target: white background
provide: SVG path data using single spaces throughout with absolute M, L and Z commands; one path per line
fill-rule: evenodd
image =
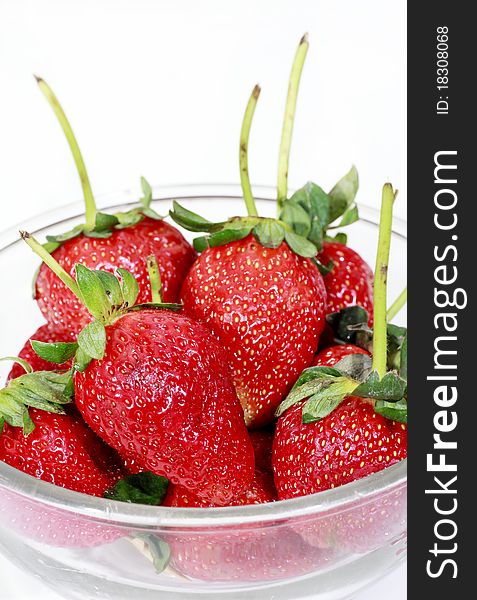
M 80 143 L 96 195 L 137 187 L 140 174 L 155 184 L 238 181 L 238 134 L 244 107 L 254 83 L 263 85 L 251 136 L 250 171 L 254 184 L 274 184 L 281 124 L 290 65 L 298 40 L 306 30 L 310 36 L 310 47 L 300 92 L 290 167 L 290 187 L 298 187 L 311 178 L 327 190 L 354 162 L 361 175 L 360 202 L 378 206 L 381 186 L 388 178 L 401 191 L 395 214 L 406 216 L 405 140 L 405 2 L 401 0 L 209 0 L 0 0 L 0 161 L 1 207 L 0 230 L 35 214 L 80 199 L 79 183 L 67 145 L 48 105 L 36 87 L 32 73 L 43 76 L 55 90 L 71 120 Z M 362 597 L 398 600 L 405 598 L 405 575 L 403 568 Z M 11 595 L 4 600 L 28 599 L 28 579 L 19 587 L 17 574 L 0 560 L 0 580 Z M 35 584 L 35 598 L 44 600 Z

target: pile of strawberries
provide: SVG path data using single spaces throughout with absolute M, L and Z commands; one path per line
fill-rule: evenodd
M 280 152 L 277 219 L 258 216 L 248 176 L 247 150 L 251 123 L 260 90 L 256 85 L 247 105 L 240 138 L 240 173 L 248 215 L 215 224 L 174 202 L 170 215 L 178 226 L 201 234 L 191 247 L 180 231 L 151 209 L 152 190 L 143 178 L 143 196 L 137 208 L 113 215 L 97 212 L 83 160 L 70 126 L 56 97 L 43 80 L 37 80 L 62 125 L 79 171 L 87 208 L 85 223 L 62 235 L 49 237 L 43 245 L 25 231 L 21 237 L 43 261 L 35 280 L 36 301 L 46 321 L 23 346 L 0 394 L 0 460 L 45 481 L 83 493 L 125 501 L 177 507 L 215 507 L 270 502 L 315 493 L 361 478 L 398 462 L 406 457 L 407 385 L 407 338 L 405 330 L 386 324 L 386 281 L 394 191 L 389 184 L 384 185 L 376 277 L 361 257 L 347 245 L 344 233 L 330 238 L 330 231 L 358 220 L 355 198 L 359 182 L 354 167 L 328 192 L 310 182 L 289 197 L 287 191 L 288 159 L 297 91 L 308 42 L 302 38 L 293 63 Z

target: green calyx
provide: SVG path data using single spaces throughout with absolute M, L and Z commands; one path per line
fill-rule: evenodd
M 158 476 L 151 472 L 144 472 L 127 476 L 119 481 L 110 489 L 105 492 L 104 497 L 108 499 L 117 501 L 159 506 L 162 503 L 166 495 L 169 483 L 168 479 L 162 476 Z
M 133 275 L 124 269 L 117 269 L 117 276 L 107 272 L 98 270 L 92 270 L 78 263 L 76 267 L 76 280 L 79 291 L 78 297 L 95 319 L 84 327 L 78 335 L 76 343 L 46 344 L 32 343 L 33 349 L 43 358 L 60 364 L 74 356 L 74 370 L 84 371 L 92 359 L 101 360 L 104 356 L 107 338 L 106 327 L 128 312 L 144 309 L 159 309 L 180 310 L 182 305 L 158 302 L 135 304 L 139 291 L 139 287 Z
M 252 215 L 242 217 L 236 216 L 224 222 L 212 222 L 189 210 L 174 201 L 170 216 L 178 225 L 192 232 L 205 232 L 206 234 L 195 239 L 193 243 L 196 250 L 202 253 L 206 248 L 221 246 L 234 241 L 242 239 L 252 234 L 261 245 L 267 248 L 278 248 L 284 240 L 293 252 L 300 256 L 313 259 L 323 275 L 329 273 L 333 264 L 323 265 L 316 258 L 322 247 L 323 240 L 328 239 L 327 230 L 334 216 L 334 220 L 347 212 L 349 207 L 353 205 L 357 186 L 349 186 L 339 182 L 335 188 L 353 190 L 353 194 L 348 195 L 346 207 L 340 202 L 340 210 L 344 210 L 336 218 L 337 210 L 334 210 L 336 196 L 326 193 L 318 186 L 312 183 L 308 183 L 285 202 L 279 219 L 269 218 Z M 341 182 L 350 179 L 357 181 L 357 173 L 354 166 Z M 346 240 L 344 234 L 340 234 L 339 241 L 344 244 Z
M 354 354 L 345 357 L 332 368 L 318 366 L 305 369 L 300 376 L 285 400 L 279 406 L 276 412 L 276 417 L 280 416 L 293 405 L 304 400 L 302 411 L 302 418 L 304 423 L 311 423 L 321 420 L 333 412 L 346 397 L 357 396 L 373 400 L 375 412 L 399 422 L 407 422 L 407 382 L 403 376 L 404 372 L 389 371 L 382 379 L 372 368 L 372 360 L 369 356 L 361 354 Z
M 340 310 L 339 312 L 330 314 L 326 316 L 327 323 L 333 331 L 334 337 L 335 344 L 352 344 L 364 349 L 373 354 L 373 329 L 368 326 L 368 314 L 366 310 L 359 306 L 351 306 Z M 387 335 L 387 369 L 400 371 L 401 365 L 401 356 L 407 336 L 407 328 L 388 323 L 386 327 Z
M 279 216 L 280 220 L 286 223 L 297 233 L 313 243 L 317 251 L 321 250 L 324 241 L 337 241 L 345 244 L 347 240 L 345 234 L 341 233 L 334 238 L 328 235 L 329 230 L 349 225 L 358 220 L 359 216 L 355 200 L 359 183 L 357 169 L 353 166 L 347 174 L 327 193 L 319 186 L 310 182 L 295 192 L 290 198 L 285 200 Z
M 130 475 L 120 480 L 110 489 L 104 493 L 104 498 L 115 501 L 147 505 L 158 506 L 162 504 L 166 495 L 169 483 L 168 479 L 148 471 Z M 141 534 L 135 533 L 134 538 L 131 538 L 136 547 L 139 541 L 144 544 L 143 552 L 149 554 L 155 570 L 158 574 L 162 573 L 169 563 L 171 556 L 171 550 L 169 544 L 158 536 L 150 534 Z
M 60 414 L 64 414 L 63 406 L 71 401 L 72 395 L 71 372 L 64 373 L 43 371 L 29 372 L 10 381 L 5 388 L 0 390 L 0 434 L 5 423 L 15 427 L 22 427 L 26 436 L 34 430 L 34 424 L 28 412 L 29 407 L 40 409 L 49 412 Z
M 140 206 L 129 211 L 112 215 L 98 212 L 84 160 L 72 128 L 58 99 L 48 84 L 41 78 L 35 77 L 39 87 L 56 116 L 68 143 L 76 166 L 82 187 L 85 207 L 85 223 L 77 226 L 65 233 L 53 236 L 47 236 L 47 243 L 45 247 L 49 252 L 53 252 L 64 242 L 80 235 L 84 235 L 94 238 L 108 238 L 114 230 L 124 228 L 138 223 L 146 216 L 157 220 L 164 219 L 151 208 L 152 194 L 151 187 L 142 176 L 141 183 L 144 196 L 140 200 Z
M 95 223 L 92 229 L 88 228 L 86 224 L 80 224 L 69 231 L 62 234 L 47 236 L 47 243 L 43 245 L 48 252 L 52 252 L 62 245 L 66 241 L 81 235 L 93 238 L 109 238 L 115 230 L 119 230 L 137 224 L 146 217 L 156 220 L 162 220 L 164 217 L 155 212 L 151 207 L 152 197 L 152 190 L 149 184 L 144 177 L 141 177 L 141 185 L 143 192 L 143 196 L 139 199 L 140 205 L 126 212 L 122 212 L 111 215 L 99 212 L 95 213 Z

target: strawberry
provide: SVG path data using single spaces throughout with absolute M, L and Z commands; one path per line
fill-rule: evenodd
M 273 450 L 273 464 L 279 500 L 315 493 L 347 483 L 378 471 L 399 461 L 406 457 L 407 428 L 405 424 L 395 422 L 376 413 L 372 405 L 360 398 L 348 397 L 331 413 L 321 420 L 310 423 L 302 423 L 303 402 L 295 404 L 278 421 Z
M 80 263 L 88 267 L 113 272 L 119 267 L 127 269 L 135 276 L 140 286 L 139 303 L 151 301 L 151 291 L 147 275 L 146 257 L 152 255 L 156 257 L 162 279 L 163 295 L 166 302 L 176 302 L 182 281 L 195 258 L 195 252 L 179 231 L 174 227 L 166 223 L 151 209 L 152 192 L 148 183 L 142 177 L 142 187 L 144 194 L 140 207 L 113 215 L 98 212 L 82 156 L 72 130 L 56 97 L 44 80 L 37 79 L 41 90 L 54 110 L 72 150 L 83 188 L 86 211 L 86 223 L 75 227 L 67 233 L 47 237 L 46 247 L 65 270 L 73 277 L 75 264 Z M 42 264 L 35 283 L 35 296 L 43 316 L 58 330 L 79 332 L 91 319 L 87 310 L 78 301 L 64 283 L 57 278 Z
M 30 475 L 59 486 L 83 493 L 101 497 L 105 491 L 121 477 L 122 470 L 114 452 L 109 448 L 87 427 L 74 407 L 69 405 L 67 414 L 57 414 L 35 409 L 29 411 L 35 425 L 34 430 L 26 436 L 20 428 L 4 424 L 3 433 L 0 434 L 0 460 Z
M 352 344 L 345 344 L 341 345 L 335 345 L 320 351 L 314 358 L 312 364 L 314 366 L 323 366 L 334 367 L 343 357 L 355 354 L 360 354 L 369 355 L 368 351 Z
M 29 364 L 33 371 L 48 371 L 60 369 L 68 369 L 71 365 L 71 361 L 68 361 L 62 365 L 58 366 L 58 364 L 50 362 L 41 358 L 33 349 L 31 342 L 36 341 L 47 343 L 53 343 L 62 341 L 69 336 L 71 342 L 76 338 L 73 334 L 68 335 L 66 332 L 60 332 L 49 325 L 45 324 L 38 328 L 36 332 L 29 338 L 17 356 Z M 7 381 L 23 375 L 25 371 L 24 367 L 19 362 L 15 362 L 8 376 Z
M 248 143 L 252 119 L 260 91 L 258 86 L 254 87 L 245 112 L 240 139 L 239 155 L 241 183 L 248 216 L 231 218 L 227 222 L 213 223 L 175 203 L 170 213 L 175 222 L 191 231 L 202 231 L 208 234 L 194 240 L 194 246 L 201 254 L 192 267 L 183 284 L 181 294 L 185 313 L 207 326 L 226 348 L 234 386 L 243 408 L 247 427 L 258 428 L 272 422 L 275 409 L 290 389 L 300 372 L 310 364 L 317 349 L 324 322 L 326 296 L 321 271 L 328 271 L 316 258 L 328 226 L 342 216 L 342 224 L 350 223 L 358 217 L 354 200 L 357 189 L 357 174 L 354 168 L 327 194 L 316 184 L 308 183 L 287 199 L 288 162 L 297 91 L 308 44 L 306 36 L 300 42 L 292 68 L 280 153 L 277 191 L 278 219 L 258 217 L 248 174 Z
M 131 455 L 142 468 L 164 476 L 203 497 L 223 505 L 250 481 L 253 468 L 253 453 L 241 416 L 240 406 L 227 375 L 227 365 L 221 348 L 204 328 L 187 317 L 164 310 L 144 310 L 126 314 L 106 328 L 106 345 L 103 358 L 90 364 L 84 372 L 75 374 L 75 396 L 77 405 L 85 420 L 98 435 L 119 451 Z
M 373 274 L 371 269 L 358 253 L 347 246 L 337 242 L 325 242 L 318 256 L 320 261 L 324 264 L 332 263 L 331 272 L 325 275 L 324 279 L 327 295 L 327 314 L 335 313 L 346 307 L 358 305 L 365 309 L 370 317 L 370 325 L 372 325 L 373 299 Z
M 243 491 L 230 501 L 226 506 L 237 506 L 272 502 L 277 499 L 272 472 L 263 471 L 256 469 L 254 478 L 245 491 Z M 218 506 L 189 492 L 186 488 L 175 485 L 170 485 L 166 496 L 163 503 L 164 506 L 175 507 L 204 508 Z
M 248 488 L 230 501 L 229 506 L 234 506 L 272 502 L 276 500 L 276 492 L 274 484 L 272 467 L 271 463 L 273 436 L 272 432 L 264 431 L 251 431 L 250 438 L 253 446 L 255 459 L 255 476 Z M 210 507 L 215 505 L 193 495 L 186 489 L 179 486 L 169 486 L 167 494 L 164 501 L 164 505 L 174 507 Z
M 275 433 L 272 459 L 279 500 L 318 492 L 343 484 L 376 472 L 401 460 L 406 457 L 407 426 L 405 422 L 407 418 L 406 381 L 395 372 L 386 373 L 387 354 L 386 297 L 386 281 L 392 220 L 392 210 L 395 194 L 388 183 L 384 188 L 375 285 L 376 298 L 373 339 L 374 352 L 372 365 L 367 353 L 354 347 L 335 347 L 317 356 L 317 362 L 322 365 L 305 370 L 277 412 L 280 416 Z M 401 375 L 406 376 L 404 351 Z
M 167 477 L 171 482 L 185 487 L 194 494 L 218 504 L 226 504 L 249 484 L 253 476 L 253 449 L 244 424 L 240 405 L 228 376 L 228 368 L 223 350 L 204 327 L 185 316 L 172 312 L 181 306 L 158 303 L 135 305 L 139 289 L 134 277 L 124 269 L 117 270 L 121 280 L 104 271 L 93 271 L 79 264 L 76 268 L 76 281 L 64 271 L 51 255 L 27 233 L 23 232 L 22 237 L 85 304 L 94 319 L 78 335 L 74 380 L 75 401 L 84 419 L 99 436 L 123 456 L 128 456 L 143 470 Z M 160 301 L 160 282 L 156 260 L 150 266 L 152 297 Z
M 246 423 L 258 428 L 272 420 L 274 411 L 303 368 L 310 364 L 317 347 L 317 342 L 324 323 L 325 294 L 321 275 L 311 261 L 297 255 L 283 242 L 278 248 L 265 248 L 250 234 L 245 239 L 232 242 L 223 247 L 206 249 L 196 261 L 184 282 L 181 295 L 185 313 L 208 327 L 226 348 L 235 388 L 244 410 Z

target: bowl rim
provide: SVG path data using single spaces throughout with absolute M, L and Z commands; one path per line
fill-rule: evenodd
M 406 459 L 376 473 L 344 485 L 311 495 L 264 504 L 228 507 L 200 508 L 177 508 L 124 503 L 91 496 L 56 486 L 28 475 L 0 461 L 0 487 L 51 507 L 108 523 L 142 528 L 157 527 L 187 528 L 201 526 L 216 526 L 289 520 L 294 517 L 316 516 L 336 510 L 346 510 L 357 502 L 365 504 L 379 495 L 384 496 L 406 486 L 407 463 Z M 196 200 L 207 198 L 242 198 L 240 185 L 215 183 L 162 186 L 152 186 L 154 202 L 165 202 L 173 199 Z M 21 223 L 21 228 L 36 233 L 67 220 L 82 218 L 84 209 L 81 201 L 43 212 Z M 97 196 L 98 209 L 113 209 L 130 204 L 135 204 L 139 195 L 135 189 Z M 17 225 L 0 232 L 0 253 L 20 242 Z M 375 208 L 359 203 L 360 220 L 377 225 L 379 212 Z M 256 201 L 275 201 L 275 188 L 268 186 L 253 186 Z M 407 222 L 400 218 L 393 218 L 393 234 L 406 240 Z

